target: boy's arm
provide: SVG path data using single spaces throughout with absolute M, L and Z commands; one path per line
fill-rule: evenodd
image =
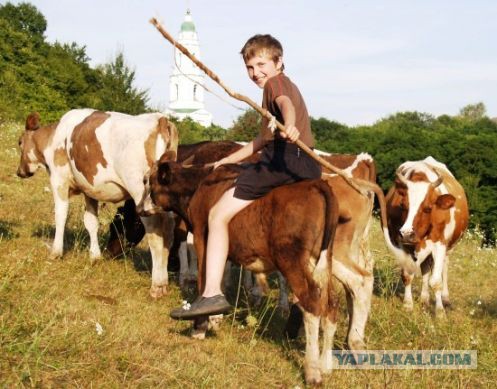
M 214 168 L 216 168 L 221 165 L 226 164 L 233 163 L 237 163 L 257 152 L 262 149 L 265 143 L 261 135 L 258 135 L 255 139 L 244 146 L 240 149 L 226 157 L 220 160 L 215 163 Z
M 284 95 L 279 95 L 275 100 L 276 104 L 277 104 L 283 117 L 286 133 L 280 132 L 281 138 L 287 138 L 289 141 L 294 142 L 299 138 L 300 134 L 299 130 L 295 127 L 296 117 L 295 108 L 292 102 L 288 96 Z

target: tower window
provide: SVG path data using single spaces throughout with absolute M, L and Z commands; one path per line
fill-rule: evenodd
M 193 98 L 196 102 L 197 100 L 197 89 L 198 85 L 196 84 L 195 83 L 193 90 Z

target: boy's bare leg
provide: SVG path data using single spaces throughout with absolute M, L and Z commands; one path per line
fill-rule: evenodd
M 252 200 L 243 200 L 233 197 L 235 187 L 225 193 L 210 211 L 209 216 L 209 230 L 207 244 L 206 261 L 205 288 L 202 294 L 205 297 L 211 297 L 217 295 L 222 294 L 221 285 L 224 269 L 228 254 L 229 244 L 228 225 L 232 218 L 238 213 L 254 201 Z
M 231 219 L 240 211 L 249 205 L 254 200 L 242 200 L 233 197 L 234 191 L 234 187 L 226 192 L 214 206 L 209 213 L 209 232 L 207 241 L 205 285 L 204 292 L 191 304 L 186 303 L 181 307 L 176 308 L 171 311 L 170 315 L 173 319 L 186 320 L 195 320 L 201 317 L 228 312 L 232 308 L 222 293 L 221 288 L 221 284 L 228 253 L 229 245 L 228 226 Z

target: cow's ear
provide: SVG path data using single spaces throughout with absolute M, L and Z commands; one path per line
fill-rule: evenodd
M 38 112 L 32 112 L 34 113 L 30 113 L 27 118 L 26 121 L 25 129 L 33 131 L 38 129 L 40 126 L 40 116 Z
M 172 181 L 172 173 L 171 168 L 169 163 L 161 163 L 160 165 L 159 163 L 158 174 L 158 182 L 162 185 L 170 185 Z
M 437 197 L 436 204 L 438 208 L 446 210 L 449 209 L 454 206 L 455 202 L 455 198 L 453 195 L 449 194 L 444 194 Z
M 177 155 L 175 151 L 171 150 L 168 150 L 164 152 L 164 154 L 160 157 L 159 162 L 160 163 L 162 163 L 172 161 L 176 161 L 176 159 Z

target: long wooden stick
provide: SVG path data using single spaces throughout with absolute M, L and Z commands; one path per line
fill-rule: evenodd
M 212 71 L 190 53 L 187 48 L 186 48 L 175 40 L 161 25 L 156 18 L 152 18 L 150 21 L 157 29 L 171 44 L 177 48 L 201 69 L 206 74 L 213 80 L 219 84 L 231 97 L 246 103 L 270 121 L 274 118 L 269 111 L 263 108 L 249 98 L 233 91 L 225 85 L 221 79 Z M 358 192 L 366 196 L 368 192 L 356 184 L 343 170 L 336 167 L 325 160 L 311 150 L 306 144 L 299 140 L 294 143 L 323 166 L 340 176 L 353 188 Z M 284 133 L 286 128 L 279 122 L 275 120 L 277 128 Z

